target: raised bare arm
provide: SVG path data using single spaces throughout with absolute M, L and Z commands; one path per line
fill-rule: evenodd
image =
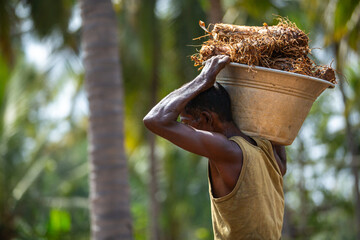
M 184 109 L 188 102 L 200 93 L 213 86 L 216 76 L 219 72 L 229 61 L 229 57 L 225 56 L 216 56 L 207 61 L 203 70 L 195 79 L 169 94 L 155 106 L 151 110 L 144 118 L 144 123 L 147 128 L 156 134 L 167 139 L 173 143 L 184 149 L 199 155 L 213 159 L 220 158 L 226 158 L 233 153 L 231 153 L 234 146 L 232 142 L 227 140 L 227 138 L 222 134 L 195 129 L 184 124 L 177 122 L 177 119 L 179 115 Z

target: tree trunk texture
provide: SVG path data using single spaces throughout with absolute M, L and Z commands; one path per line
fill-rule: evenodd
M 129 189 L 127 164 L 124 149 L 123 117 L 123 89 L 119 56 L 117 23 L 111 0 L 81 0 L 82 20 L 82 40 L 83 60 L 85 71 L 85 84 L 89 105 L 89 138 L 90 178 L 90 196 L 91 230 L 92 239 L 98 240 L 113 239 L 132 240 L 132 226 L 130 212 Z
M 359 165 L 360 165 L 358 156 L 359 152 L 356 146 L 355 138 L 354 136 L 353 127 L 350 121 L 349 116 L 350 110 L 349 112 L 347 108 L 348 104 L 348 99 L 344 88 L 344 84 L 345 80 L 343 79 L 343 75 L 339 74 L 339 87 L 341 94 L 344 106 L 345 129 L 346 133 L 346 142 L 350 158 L 351 158 L 351 168 L 353 176 L 354 184 L 354 192 L 355 200 L 354 204 L 355 208 L 355 223 L 356 239 L 360 240 L 360 202 L 359 181 Z M 347 44 L 341 42 L 335 46 L 335 53 L 337 65 L 337 69 L 340 73 L 344 72 L 344 68 L 343 63 L 345 61 L 344 54 L 345 54 L 341 49 L 341 44 Z
M 221 0 L 211 0 L 210 3 L 210 10 L 208 14 L 208 19 L 209 23 L 213 23 L 213 24 L 221 22 L 223 17 L 223 11 L 222 7 Z

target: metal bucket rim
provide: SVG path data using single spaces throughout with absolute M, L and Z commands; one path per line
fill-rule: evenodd
M 293 76 L 298 77 L 305 78 L 323 83 L 329 86 L 329 88 L 334 88 L 335 86 L 336 85 L 326 80 L 301 74 L 290 72 L 285 71 L 276 69 L 269 68 L 257 66 L 252 66 L 244 64 L 237 63 L 231 62 L 229 65 L 236 67 L 246 68 L 248 69 L 250 68 L 256 70 L 264 71 L 272 73 L 277 73 L 285 75 Z

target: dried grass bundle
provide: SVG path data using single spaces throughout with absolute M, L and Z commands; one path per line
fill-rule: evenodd
M 307 35 L 287 19 L 281 18 L 276 26 L 268 26 L 265 23 L 263 27 L 258 27 L 242 26 L 218 23 L 214 25 L 213 31 L 209 32 L 210 39 L 204 42 L 199 52 L 191 57 L 195 66 L 202 65 L 203 62 L 215 55 L 228 55 L 232 62 L 246 64 L 252 66 L 259 66 L 282 70 L 306 75 L 323 79 L 331 82 L 336 83 L 334 71 L 331 67 L 321 66 L 316 65 L 308 56 L 311 51 L 308 45 L 309 40 Z M 204 28 L 201 24 L 199 25 Z

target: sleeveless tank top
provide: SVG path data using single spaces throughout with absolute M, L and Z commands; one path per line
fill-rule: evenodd
M 273 239 L 280 240 L 283 221 L 284 207 L 283 180 L 279 167 L 274 156 L 271 143 L 267 140 L 255 137 L 252 138 L 257 142 L 257 146 L 252 145 L 240 136 L 236 136 L 229 139 L 238 144 L 243 153 L 243 165 L 236 185 L 232 191 L 228 195 L 217 198 L 213 197 L 210 179 L 209 180 L 209 191 L 211 203 L 211 211 L 214 236 L 215 240 L 265 239 L 268 240 Z

